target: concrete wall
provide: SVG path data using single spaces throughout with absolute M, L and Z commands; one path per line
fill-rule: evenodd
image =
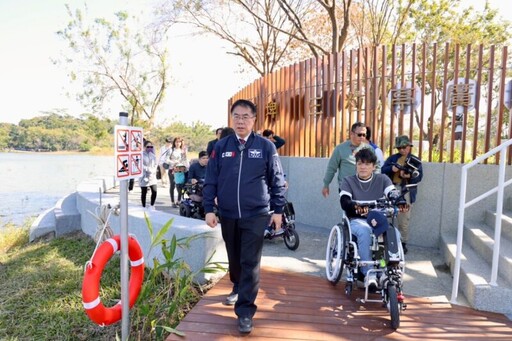
M 457 229 L 461 168 L 461 164 L 423 163 L 424 177 L 418 188 L 417 201 L 414 205 L 411 218 L 409 244 L 438 248 L 442 231 Z M 204 234 L 204 237 L 194 241 L 189 250 L 178 249 L 177 256 L 184 259 L 190 266 L 193 271 L 199 271 L 213 253 L 213 261 L 227 263 L 227 258 L 220 228 L 211 229 L 203 221 L 181 217 L 159 211 L 147 212 L 137 205 L 129 205 L 129 216 L 128 221 L 129 233 L 135 234 L 143 249 L 147 265 L 152 266 L 154 257 L 164 260 L 160 248 L 150 250 L 151 239 L 145 219 L 145 214 L 149 215 L 155 236 L 169 220 L 173 219 L 172 226 L 166 235 L 166 239 L 170 240 L 174 234 L 178 238 L 187 237 L 197 234 Z M 333 181 L 330 187 L 330 197 L 324 198 L 321 193 L 324 173 L 328 162 L 327 158 L 300 158 L 282 157 L 282 161 L 289 183 L 288 200 L 293 202 L 296 214 L 296 220 L 301 223 L 316 226 L 320 229 L 329 229 L 341 220 L 341 210 L 339 202 L 337 183 Z M 115 207 L 119 202 L 119 195 L 103 194 L 108 189 L 116 185 L 112 176 L 90 180 L 79 185 L 76 192 L 63 199 L 53 208 L 41 214 L 31 228 L 31 241 L 48 233 L 61 234 L 57 231 L 58 220 L 66 221 L 65 231 L 81 228 L 87 235 L 94 236 L 99 225 L 92 214 L 100 204 L 109 204 Z M 472 169 L 469 175 L 466 202 L 497 186 L 498 165 L 478 165 Z M 483 222 L 485 210 L 496 208 L 496 193 L 466 210 L 466 221 Z M 120 221 L 118 216 L 113 215 L 110 220 L 110 226 L 117 235 L 120 231 Z M 196 280 L 203 282 L 213 275 L 197 274 Z M 512 186 L 505 188 L 505 197 L 512 197 Z M 512 175 L 512 167 L 508 166 L 505 179 L 510 179 Z M 80 224 L 73 223 L 76 219 L 80 219 Z
M 410 228 L 409 243 L 429 247 L 438 247 L 441 231 L 457 228 L 460 188 L 461 164 L 429 163 L 423 163 L 424 174 L 423 181 L 419 184 L 417 200 L 412 209 Z M 281 157 L 289 185 L 288 200 L 293 202 L 296 214 L 296 220 L 303 223 L 329 229 L 340 220 L 341 212 L 338 195 L 338 185 L 335 177 L 330 186 L 330 197 L 324 198 L 321 193 L 324 173 L 328 162 L 328 158 L 313 158 Z M 471 169 L 468 175 L 468 183 L 466 201 L 471 200 L 498 185 L 498 166 L 492 165 L 477 165 Z M 496 193 L 465 210 L 466 220 L 483 221 L 485 209 L 496 209 Z M 512 175 L 512 166 L 507 166 L 506 179 L 510 179 Z M 505 197 L 512 196 L 512 186 L 505 188 Z
M 155 257 L 163 263 L 164 259 L 160 246 L 151 249 L 151 238 L 144 215 L 148 216 L 153 228 L 153 232 L 155 236 L 168 221 L 173 219 L 171 227 L 164 238 L 170 241 L 174 234 L 178 239 L 198 234 L 204 235 L 193 241 L 189 249 L 177 249 L 175 258 L 183 258 L 194 272 L 199 272 L 213 253 L 212 261 L 227 263 L 227 258 L 220 228 L 211 229 L 202 221 L 183 217 L 159 211 L 145 211 L 141 207 L 129 204 L 128 213 L 128 232 L 135 235 L 144 252 L 146 266 L 152 266 Z M 97 221 L 92 214 L 100 204 L 100 200 L 103 205 L 109 204 L 114 207 L 119 204 L 119 195 L 105 194 L 100 194 L 98 190 L 104 178 L 83 183 L 77 188 L 76 197 L 77 208 L 81 215 L 81 224 L 83 232 L 91 236 L 95 236 L 98 225 Z M 116 235 L 120 233 L 120 216 L 111 215 L 110 226 Z M 197 273 L 195 279 L 202 284 L 213 276 L 219 276 L 224 274 L 207 274 Z M 112 188 L 114 184 L 107 184 L 107 188 Z

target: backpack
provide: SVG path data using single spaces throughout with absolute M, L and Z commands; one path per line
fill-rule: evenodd
M 180 184 L 180 185 L 185 183 L 185 173 L 183 172 L 174 172 L 174 180 L 176 184 Z

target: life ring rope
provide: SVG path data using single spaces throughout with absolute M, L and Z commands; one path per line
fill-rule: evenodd
M 82 287 L 82 302 L 87 314 L 91 320 L 101 326 L 108 325 L 116 322 L 121 319 L 121 301 L 112 307 L 108 308 L 103 305 L 99 296 L 100 284 L 101 276 L 104 268 L 110 259 L 120 248 L 120 235 L 115 235 L 96 247 L 90 260 L 86 262 Z M 128 253 L 130 261 L 131 269 L 129 284 L 129 307 L 131 308 L 137 299 L 141 289 L 144 275 L 144 259 L 142 250 L 134 235 L 129 235 L 128 242 Z

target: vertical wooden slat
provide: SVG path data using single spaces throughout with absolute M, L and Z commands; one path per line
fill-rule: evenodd
M 454 158 L 455 134 L 456 118 L 457 106 L 452 106 L 451 108 L 452 110 L 450 132 L 451 137 L 450 138 L 450 151 L 449 162 L 452 163 Z M 453 84 L 454 88 L 458 84 L 459 72 L 459 44 L 455 44 L 455 53 L 454 55 L 455 59 L 454 63 Z
M 417 86 L 416 81 L 416 45 L 414 42 L 412 45 L 411 70 L 411 85 L 413 89 L 414 100 L 416 98 L 416 94 L 415 94 Z M 415 118 L 416 110 L 414 107 L 414 103 L 415 102 L 411 103 L 411 107 L 409 121 L 409 135 L 412 142 L 414 139 L 414 134 L 413 125 L 415 121 Z
M 402 44 L 401 49 L 401 75 L 400 79 L 401 89 L 402 89 L 406 88 L 406 67 L 407 63 L 406 58 L 406 49 L 405 44 Z M 405 134 L 404 127 L 404 118 L 405 114 L 404 110 L 400 110 L 398 122 L 399 127 L 398 131 L 398 136 L 404 135 Z M 405 105 L 403 108 L 405 109 Z
M 320 110 L 323 113 L 319 115 L 314 115 L 315 129 L 315 138 L 312 146 L 315 150 L 315 157 L 320 157 L 322 148 L 322 117 L 325 112 L 325 99 L 322 93 L 323 73 L 323 56 L 316 59 L 315 76 L 315 96 L 318 98 L 322 98 L 320 102 L 322 103 Z
M 363 75 L 364 77 L 362 81 L 362 85 L 363 89 L 361 91 L 364 95 L 364 102 L 362 108 L 362 114 L 361 118 L 365 126 L 369 126 L 371 122 L 371 118 L 369 115 L 371 111 L 371 88 L 370 63 L 369 59 L 370 59 L 369 47 L 364 47 L 362 59 Z
M 444 140 L 444 135 L 445 119 L 447 115 L 446 97 L 447 93 L 446 84 L 447 84 L 449 59 L 449 54 L 450 44 L 446 42 L 445 47 L 445 51 L 444 64 L 443 71 L 444 69 L 443 78 L 442 104 L 442 116 L 440 132 L 439 145 L 439 158 L 438 162 L 443 162 Z
M 372 136 L 372 140 L 379 145 L 378 138 L 381 134 L 380 125 L 380 119 L 378 113 L 379 84 L 382 80 L 381 78 L 379 83 L 378 58 L 378 46 L 374 46 L 372 49 L 372 65 L 371 99 L 371 103 L 372 108 L 370 117 L 371 117 Z
M 304 128 L 305 146 L 305 153 L 304 151 L 305 156 L 309 157 L 311 156 L 310 149 L 310 133 L 311 129 L 309 120 L 310 116 L 310 100 L 311 96 L 310 92 L 311 74 L 311 64 L 312 60 L 310 59 L 306 61 L 305 68 L 305 107 L 304 124 L 305 130 Z
M 436 96 L 435 96 L 437 89 L 437 75 L 436 71 L 437 59 L 437 43 L 433 43 L 433 51 L 432 68 L 431 72 L 432 76 L 431 81 L 432 92 L 431 101 L 431 108 L 429 118 L 430 129 L 429 138 L 429 150 L 428 161 L 432 163 L 432 156 L 434 144 L 434 116 L 436 108 Z M 437 141 L 437 145 L 439 146 L 439 141 Z
M 361 96 L 362 90 L 362 79 L 361 79 L 363 74 L 362 69 L 362 49 L 358 49 L 357 52 L 357 73 L 356 71 L 357 84 L 356 88 L 357 94 L 357 104 L 356 117 L 355 121 L 359 122 L 362 121 L 360 108 L 361 109 L 363 107 L 361 102 L 362 100 L 360 94 Z M 354 124 L 354 121 L 350 122 Z
M 300 94 L 299 99 L 301 103 L 299 107 L 300 111 L 299 112 L 299 123 L 300 127 L 299 131 L 300 135 L 300 152 L 299 156 L 303 157 L 306 156 L 305 149 L 306 149 L 305 144 L 305 126 L 306 94 L 305 88 L 306 80 L 305 82 L 306 66 L 306 61 L 302 61 L 299 65 L 299 83 Z
M 504 93 L 506 73 L 507 51 L 506 46 L 502 50 L 502 54 L 500 74 L 500 80 L 498 94 L 498 120 L 497 124 L 498 128 L 496 139 L 496 144 L 497 146 L 501 144 L 502 130 L 503 125 L 504 105 Z M 496 155 L 496 164 L 499 164 L 499 152 Z
M 285 67 L 278 70 L 278 93 L 279 113 L 276 119 L 276 129 L 274 132 L 279 136 L 286 136 L 287 132 L 285 130 L 285 122 L 287 114 L 286 106 L 287 104 L 285 96 L 285 91 L 286 87 L 285 82 L 285 77 L 286 71 L 288 67 Z M 279 154 L 282 155 L 286 155 L 286 144 L 280 149 Z
M 340 103 L 339 107 L 340 113 L 339 136 L 337 136 L 340 142 L 345 141 L 345 136 L 347 129 L 347 112 L 346 108 L 347 104 L 346 98 L 347 94 L 347 55 L 345 51 L 342 52 L 341 65 L 339 66 L 341 69 L 341 77 L 340 82 L 341 90 Z
M 475 127 L 473 137 L 473 152 L 472 156 L 474 160 L 477 156 L 478 150 L 479 132 L 477 128 L 479 127 L 480 109 L 480 102 L 481 90 L 482 76 L 483 54 L 483 45 L 480 45 L 478 51 L 477 69 L 476 92 L 475 97 L 476 95 L 475 108 L 475 116 L 474 123 Z
M 290 133 L 292 129 L 291 124 L 291 100 L 290 73 L 293 66 L 288 66 L 284 68 L 283 83 L 283 115 L 281 118 L 282 125 L 281 128 L 282 139 L 283 138 L 288 142 L 290 141 Z M 290 154 L 290 143 L 286 143 L 282 148 L 283 151 L 279 154 L 289 156 Z
M 382 116 L 380 124 L 381 124 L 380 128 L 379 143 L 378 143 L 382 150 L 385 155 L 391 155 L 392 148 L 392 144 L 387 144 L 388 139 L 386 139 L 386 136 L 391 138 L 392 133 L 386 133 L 387 131 L 386 127 L 387 123 L 387 116 L 388 112 L 387 107 L 387 64 L 387 48 L 383 44 L 381 53 L 382 57 L 381 84 L 381 114 Z M 387 149 L 387 154 L 385 153 Z
M 323 67 L 324 71 L 323 83 L 323 92 L 325 99 L 326 108 L 325 109 L 326 112 L 322 115 L 322 145 L 323 143 L 322 152 L 322 157 L 327 157 L 331 155 L 331 143 L 332 133 L 331 124 L 334 113 L 332 102 L 333 98 L 332 83 L 333 75 L 332 71 L 333 63 L 333 55 L 331 54 L 327 56 L 324 56 L 324 63 Z
M 334 115 L 333 118 L 333 132 L 334 136 L 331 142 L 331 155 L 336 145 L 340 143 L 340 129 L 342 124 L 341 121 L 341 114 L 342 110 L 340 110 L 341 97 L 340 94 L 341 89 L 340 84 L 341 79 L 340 68 L 340 53 L 336 52 L 333 59 L 334 71 L 334 86 L 333 101 L 334 99 L 333 108 Z
M 421 98 L 420 109 L 419 132 L 419 141 L 418 154 L 421 158 L 423 152 L 424 130 L 425 119 L 424 121 L 425 109 L 425 100 L 426 78 L 427 75 L 426 70 L 426 65 L 427 47 L 426 43 L 422 43 L 421 53 L 422 57 L 421 72 L 420 70 L 421 76 Z
M 352 50 L 350 52 L 350 57 L 348 71 L 349 69 L 348 79 L 348 83 L 346 84 L 347 90 L 347 95 L 353 95 L 355 90 L 354 69 L 355 58 L 354 56 L 356 51 Z M 354 100 L 349 98 L 347 102 L 347 127 L 343 134 L 347 134 L 349 130 L 351 124 L 354 122 L 352 118 Z
M 460 164 L 464 164 L 465 160 L 466 144 L 466 139 L 468 122 L 468 108 L 467 105 L 464 109 L 464 114 L 462 122 L 463 122 L 463 128 L 461 140 L 462 143 L 461 148 L 461 153 Z M 465 74 L 466 84 L 469 84 L 469 81 L 471 77 L 471 45 L 469 44 L 466 49 L 466 72 Z
M 492 128 L 492 99 L 491 101 L 492 95 L 493 82 L 494 60 L 495 48 L 493 44 L 490 49 L 489 53 L 488 82 L 488 90 L 487 109 L 486 118 L 487 116 L 485 131 L 485 146 L 484 153 L 490 150 L 490 141 L 492 137 L 491 126 Z M 486 164 L 488 159 L 483 162 Z
M 396 115 L 393 108 L 392 101 L 390 104 L 390 132 L 391 132 L 389 137 L 390 149 L 390 154 L 392 150 L 394 146 L 394 139 L 398 134 L 398 130 L 396 130 Z M 396 45 L 392 45 L 392 54 L 391 59 L 392 57 L 391 64 L 392 62 L 391 69 L 391 87 L 390 89 L 392 90 L 396 88 Z

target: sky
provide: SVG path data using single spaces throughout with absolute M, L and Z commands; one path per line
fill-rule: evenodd
M 43 112 L 58 109 L 67 109 L 67 113 L 77 116 L 86 111 L 75 99 L 66 97 L 65 90 L 71 86 L 65 72 L 52 64 L 51 58 L 56 58 L 65 45 L 55 32 L 64 28 L 68 21 L 65 5 L 67 2 L 73 8 L 82 8 L 85 0 L 0 0 L 0 113 L 0 122 L 19 123 L 20 120 L 38 116 Z M 188 123 L 200 120 L 215 128 L 227 125 L 227 100 L 236 92 L 251 81 L 237 74 L 237 60 L 226 53 L 226 49 L 218 39 L 197 37 L 182 29 L 174 30 L 169 39 L 169 45 L 172 80 L 162 111 L 158 116 L 157 123 L 168 123 L 173 120 Z M 118 10 L 125 9 L 132 13 L 149 13 L 156 0 L 88 0 L 87 4 L 92 17 L 110 17 Z M 110 117 L 116 119 L 122 108 L 114 103 L 112 107 L 106 109 L 111 112 Z
M 71 85 L 65 73 L 51 63 L 51 58 L 58 57 L 60 51 L 64 48 L 64 44 L 56 34 L 68 21 L 65 5 L 67 2 L 72 8 L 83 7 L 85 0 L 0 0 L 0 122 L 18 123 L 22 119 L 31 118 L 56 109 L 64 109 L 70 114 L 77 116 L 86 111 L 75 99 L 66 97 L 65 90 Z M 199 120 L 215 128 L 227 125 L 227 100 L 235 93 L 254 79 L 255 75 L 241 75 L 237 72 L 238 59 L 226 53 L 227 47 L 215 39 L 194 36 L 184 28 L 170 35 L 169 43 L 171 70 L 173 79 L 163 107 L 163 112 L 159 114 L 158 123 L 169 123 L 174 120 L 191 123 Z M 131 13 L 149 13 L 157 0 L 88 0 L 87 4 L 92 15 L 96 17 L 108 17 L 118 10 L 126 9 Z M 500 9 L 500 15 L 512 22 L 512 2 L 505 0 L 490 0 L 491 5 Z M 464 0 L 465 5 L 472 5 L 476 8 L 483 8 L 485 0 Z M 122 108 L 115 104 L 108 110 L 111 118 L 117 118 Z

